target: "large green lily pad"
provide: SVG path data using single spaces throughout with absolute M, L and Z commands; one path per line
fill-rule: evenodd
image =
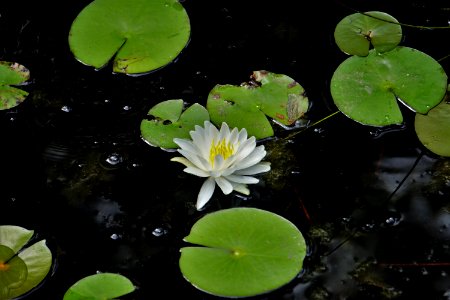
M 331 94 L 338 109 L 350 118 L 365 125 L 382 126 L 402 123 L 403 119 L 397 99 L 418 113 L 425 114 L 433 107 L 440 103 L 445 94 L 447 85 L 447 76 L 439 63 L 428 55 L 415 49 L 406 47 L 398 47 L 393 50 L 381 54 L 372 49 L 367 57 L 352 56 L 345 60 L 335 71 L 331 80 Z
M 304 238 L 294 224 L 280 216 L 261 209 L 240 207 L 222 210 L 206 215 L 195 223 L 185 241 L 200 246 L 186 247 L 182 248 L 179 264 L 182 273 L 186 279 L 199 289 L 218 296 L 233 297 L 245 297 L 265 293 L 278 288 L 288 283 L 301 271 L 304 258 L 306 254 L 306 246 Z
M 0 227 L 0 265 L 4 266 L 0 268 L 0 295 L 5 297 L 0 299 L 12 299 L 22 295 L 28 292 L 39 284 L 47 275 L 50 270 L 52 263 L 52 255 L 44 240 L 39 241 L 29 246 L 27 246 L 34 232 L 18 226 L 4 225 Z
M 63 300 L 104 300 L 115 299 L 130 293 L 135 290 L 133 283 L 127 278 L 119 274 L 109 273 L 100 273 L 85 277 L 78 281 L 68 289 L 64 296 Z
M 211 117 L 211 121 L 217 125 L 226 122 L 230 127 L 245 128 L 250 136 L 254 136 L 258 139 L 273 136 L 274 132 L 267 116 L 284 125 L 290 125 L 303 116 L 308 108 L 308 99 L 302 86 L 298 84 L 295 80 L 285 75 L 272 73 L 265 71 L 255 71 L 252 76 L 253 81 L 239 86 L 229 85 L 216 85 L 210 92 L 207 101 L 207 108 Z
M 83 9 L 73 22 L 69 35 L 69 42 L 70 48 L 76 59 L 87 65 L 97 68 L 102 68 L 114 57 L 113 71 L 119 73 L 133 74 L 149 72 L 164 66 L 176 58 L 188 42 L 190 34 L 190 23 L 187 13 L 178 0 L 95 0 Z
M 450 102 L 442 101 L 439 105 L 430 110 L 427 115 L 416 114 L 415 121 L 415 128 L 418 138 L 425 147 L 434 153 L 446 157 L 450 157 Z
M 375 11 L 371 11 L 364 14 L 360 13 L 356 13 L 345 17 L 338 23 L 335 29 L 334 35 L 337 46 L 344 52 L 351 55 L 366 56 L 369 54 L 369 49 L 371 44 L 379 52 L 385 52 L 394 49 L 400 42 L 402 38 L 402 29 L 395 18 L 383 12 Z
M 30 77 L 30 73 L 28 69 L 22 65 L 14 62 L 0 61 L 0 110 L 10 109 L 18 105 L 24 101 L 28 95 L 28 92 L 25 91 L 12 86 L 10 85 L 19 85 L 27 81 Z
M 142 138 L 151 145 L 167 149 L 171 149 L 178 148 L 178 145 L 173 142 L 174 138 L 190 139 L 189 132 L 194 129 L 195 125 L 203 124 L 205 120 L 209 120 L 209 115 L 206 109 L 198 103 L 195 103 L 189 107 L 183 112 L 184 104 L 182 99 L 173 99 L 159 103 L 150 109 L 148 113 L 150 120 L 145 119 L 141 121 L 140 129 Z

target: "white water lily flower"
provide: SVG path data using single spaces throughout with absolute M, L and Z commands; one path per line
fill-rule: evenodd
M 205 120 L 204 127 L 196 125 L 194 131 L 190 131 L 191 140 L 175 138 L 174 142 L 181 148 L 177 151 L 185 157 L 173 157 L 171 161 L 179 162 L 186 166 L 185 172 L 201 177 L 207 178 L 203 184 L 198 195 L 196 207 L 199 211 L 209 201 L 215 189 L 215 184 L 217 184 L 225 195 L 230 194 L 233 190 L 248 195 L 249 191 L 246 184 L 254 184 L 260 181 L 256 178 L 249 175 L 270 171 L 270 162 L 260 162 L 265 157 L 266 153 L 263 145 L 256 147 L 256 140 L 254 136 L 247 138 L 247 130 L 244 128 L 239 131 L 236 127 L 230 132 L 229 126 L 223 121 L 220 131 L 211 123 Z

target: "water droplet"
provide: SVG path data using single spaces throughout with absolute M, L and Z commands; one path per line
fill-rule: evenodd
M 402 220 L 402 216 L 399 214 L 395 212 L 390 212 L 391 215 L 386 218 L 385 221 L 385 225 L 390 226 L 396 226 L 400 224 Z
M 155 228 L 152 232 L 153 235 L 157 237 L 159 237 L 163 235 L 167 234 L 168 231 L 165 229 L 161 227 L 156 227 L 158 228 Z
M 73 111 L 71 110 L 73 109 L 68 106 L 65 105 L 61 107 L 61 110 L 65 112 L 68 112 Z
M 325 130 L 321 128 L 316 128 L 315 127 L 314 132 L 319 133 L 321 133 Z
M 113 240 L 117 240 L 121 238 L 121 236 L 115 233 L 113 234 L 109 237 Z
M 122 156 L 116 153 L 113 153 L 106 158 L 106 162 L 111 165 L 114 166 L 120 164 L 123 160 Z
M 123 108 L 123 110 L 127 111 L 131 110 L 131 106 L 125 105 Z
M 104 101 L 105 103 L 109 103 L 111 101 L 109 99 L 105 99 Z

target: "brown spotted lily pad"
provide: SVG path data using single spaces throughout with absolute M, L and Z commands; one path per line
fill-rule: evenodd
M 269 137 L 275 135 L 268 117 L 281 124 L 286 125 L 291 125 L 305 114 L 308 108 L 308 99 L 302 86 L 293 79 L 285 75 L 272 73 L 265 71 L 256 71 L 252 74 L 250 83 L 244 83 L 239 86 L 231 85 L 217 85 L 210 91 L 207 102 L 207 109 L 210 115 L 211 121 L 217 125 L 226 122 L 230 127 L 245 128 L 250 136 L 254 136 L 258 139 Z
M 22 65 L 15 62 L 0 61 L 0 110 L 4 110 L 12 108 L 18 105 L 24 101 L 28 95 L 28 92 L 22 90 L 15 87 L 14 86 L 22 84 L 27 81 L 30 77 L 30 73 L 28 69 Z

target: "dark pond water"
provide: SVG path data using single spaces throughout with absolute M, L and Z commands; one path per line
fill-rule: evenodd
M 133 281 L 138 290 L 122 299 L 218 299 L 197 290 L 184 280 L 178 268 L 179 250 L 193 223 L 206 213 L 229 207 L 246 206 L 266 209 L 288 218 L 302 230 L 311 247 L 304 272 L 285 287 L 256 299 L 450 299 L 450 161 L 436 156 L 424 149 L 414 133 L 412 112 L 405 110 L 405 125 L 386 129 L 372 128 L 358 124 L 339 114 L 284 141 L 266 142 L 273 171 L 261 177 L 261 183 L 251 187 L 251 196 L 244 199 L 237 195 L 226 196 L 216 193 L 204 211 L 198 212 L 193 205 L 202 180 L 182 173 L 180 165 L 168 161 L 175 155 L 150 146 L 140 138 L 139 124 L 151 107 L 163 100 L 181 98 L 188 102 L 205 104 L 207 95 L 215 84 L 239 84 L 247 80 L 254 70 L 265 70 L 290 76 L 303 86 L 313 104 L 308 116 L 312 123 L 336 111 L 328 90 L 329 81 L 334 70 L 346 57 L 334 45 L 333 30 L 338 21 L 357 10 L 377 10 L 387 12 L 403 23 L 432 26 L 449 26 L 450 4 L 446 1 L 279 1 L 266 3 L 259 1 L 183 1 L 192 25 L 191 42 L 175 62 L 147 76 L 131 77 L 112 74 L 109 67 L 96 71 L 76 61 L 68 49 L 67 36 L 72 20 L 91 1 L 40 2 L 37 8 L 21 1 L 2 2 L 0 9 L 0 60 L 17 61 L 30 69 L 32 80 L 24 89 L 30 92 L 28 99 L 16 108 L 0 112 L 1 139 L 0 224 L 18 225 L 35 231 L 48 242 L 56 258 L 53 272 L 41 287 L 25 299 L 61 299 L 68 288 L 79 279 L 99 271 L 121 273 Z M 404 45 L 416 48 L 439 60 L 450 53 L 446 44 L 450 36 L 450 30 L 428 30 L 404 27 Z M 448 75 L 450 58 L 440 61 Z M 280 127 L 276 136 L 287 136 Z

